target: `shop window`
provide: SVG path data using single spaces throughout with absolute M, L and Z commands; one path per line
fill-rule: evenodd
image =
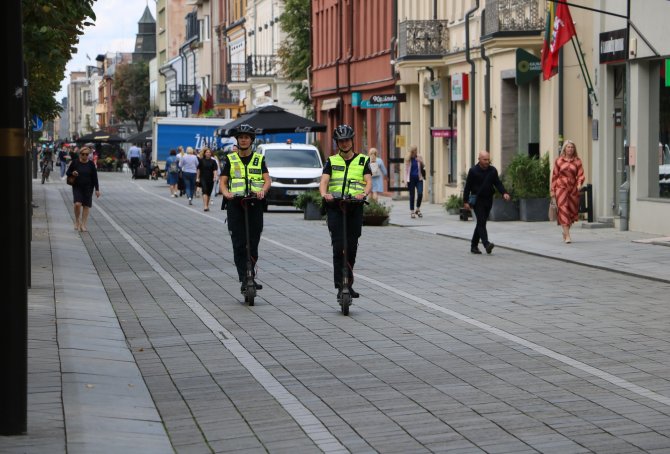
M 666 68 L 664 64 L 659 64 L 660 68 L 658 72 L 659 76 L 659 127 L 658 162 L 659 196 L 663 198 L 670 198 L 670 86 L 666 85 Z

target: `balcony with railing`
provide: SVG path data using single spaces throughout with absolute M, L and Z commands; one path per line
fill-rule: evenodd
M 262 55 L 257 54 L 247 56 L 247 65 L 248 77 L 253 78 L 272 78 L 277 76 L 278 59 L 276 55 Z
M 449 40 L 448 21 L 444 20 L 408 20 L 400 22 L 398 33 L 398 60 L 419 59 L 431 59 L 440 58 L 448 53 L 449 49 Z
M 170 90 L 170 106 L 184 106 L 193 104 L 195 96 L 195 85 L 179 85 L 177 90 Z
M 483 37 L 488 38 L 516 36 L 529 36 L 536 35 L 544 30 L 545 24 L 544 11 L 544 0 L 486 0 L 485 8 Z
M 247 83 L 247 63 L 227 63 L 227 79 L 229 83 Z
M 214 87 L 214 100 L 215 104 L 220 104 L 237 105 L 240 101 L 239 90 L 230 90 L 227 85 L 223 84 L 215 84 Z

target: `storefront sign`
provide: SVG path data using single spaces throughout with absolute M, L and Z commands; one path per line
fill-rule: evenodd
M 360 102 L 360 107 L 364 109 L 373 108 L 392 108 L 394 107 L 394 103 L 387 102 L 385 103 L 374 103 L 370 101 L 372 100 L 364 100 Z
M 599 47 L 600 64 L 601 64 L 625 61 L 627 59 L 628 49 L 628 41 L 626 31 L 626 29 L 622 29 L 601 33 L 600 32 Z
M 359 92 L 352 92 L 351 95 L 351 103 L 352 107 L 359 107 L 361 99 L 361 93 Z
M 469 93 L 468 74 L 464 73 L 456 73 L 451 76 L 451 101 L 465 101 L 469 99 Z
M 516 72 L 515 77 L 517 86 L 528 84 L 542 73 L 540 58 L 530 53 L 523 49 L 519 48 L 516 51 Z
M 431 128 L 431 136 L 433 137 L 448 138 L 456 138 L 457 134 L 457 130 L 456 129 L 446 128 Z
M 397 94 L 388 94 L 372 95 L 369 100 L 369 102 L 374 104 L 395 103 L 406 102 L 406 93 L 399 93 Z

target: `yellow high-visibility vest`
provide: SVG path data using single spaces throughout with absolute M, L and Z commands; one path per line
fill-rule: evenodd
M 230 192 L 236 195 L 246 196 L 250 193 L 257 193 L 263 188 L 264 182 L 262 172 L 262 164 L 264 157 L 257 153 L 253 153 L 252 158 L 246 167 L 237 153 L 232 153 L 227 156 L 231 165 L 229 183 L 229 188 Z
M 345 195 L 355 196 L 364 192 L 366 184 L 364 177 L 364 171 L 366 163 L 370 157 L 359 154 L 355 155 L 347 168 L 346 161 L 345 161 L 339 153 L 328 158 L 331 166 L 331 175 L 327 191 L 335 197 L 341 197 Z

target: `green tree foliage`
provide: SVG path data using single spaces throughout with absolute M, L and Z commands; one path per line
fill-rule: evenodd
M 281 64 L 283 77 L 294 82 L 289 85 L 292 89 L 291 95 L 305 108 L 308 117 L 313 118 L 313 107 L 309 95 L 308 88 L 301 83 L 306 78 L 311 59 L 311 44 L 310 40 L 311 18 L 311 0 L 286 0 L 285 8 L 280 20 L 282 30 L 286 33 L 286 37 L 279 49 L 278 54 Z
M 149 76 L 149 68 L 146 62 L 141 61 L 134 63 L 121 65 L 117 67 L 114 77 L 114 88 L 116 95 L 113 107 L 116 115 L 120 120 L 130 120 L 134 121 L 137 127 L 138 131 L 142 131 L 145 122 L 148 117 L 150 109 Z
M 53 97 L 59 91 L 66 65 L 74 53 L 85 26 L 94 25 L 89 20 L 96 21 L 93 9 L 94 0 L 22 0 L 24 56 L 27 71 L 29 106 L 30 113 L 35 114 L 46 120 L 54 119 L 61 112 L 61 106 Z

